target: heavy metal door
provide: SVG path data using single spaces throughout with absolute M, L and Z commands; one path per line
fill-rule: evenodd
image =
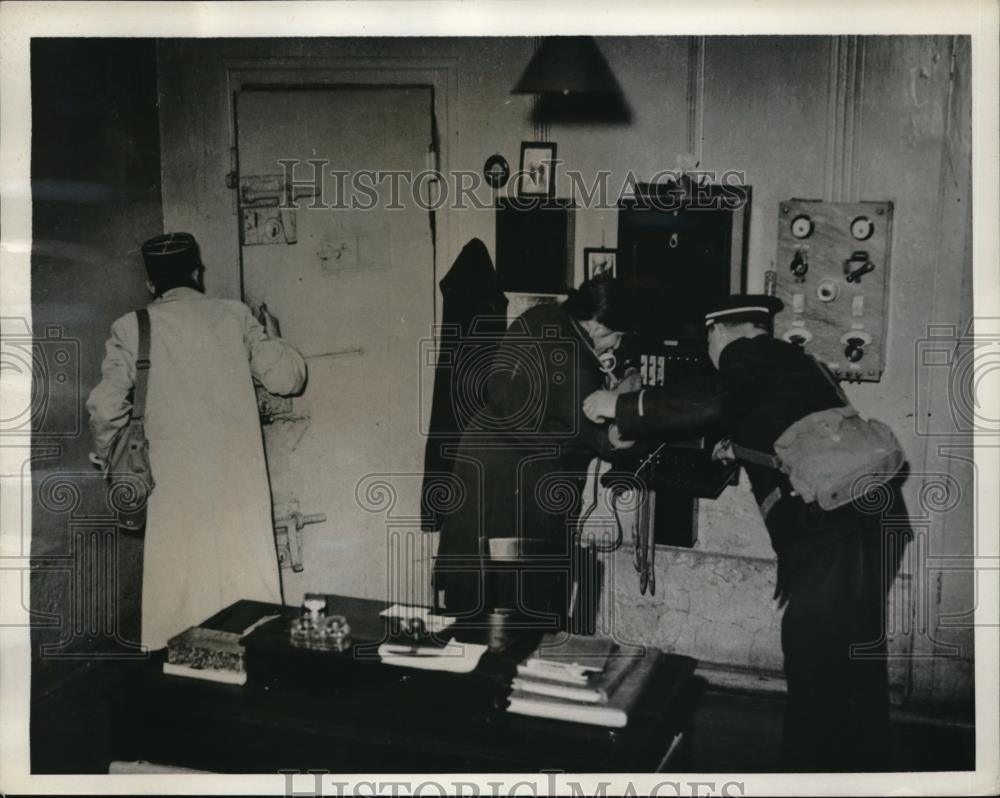
M 426 403 L 420 395 L 420 343 L 432 334 L 435 290 L 431 215 L 413 200 L 407 177 L 400 178 L 398 202 L 393 203 L 389 183 L 377 184 L 377 173 L 400 172 L 416 175 L 427 168 L 432 136 L 432 96 L 429 87 L 241 89 L 235 100 L 244 300 L 256 310 L 263 302 L 280 323 L 282 335 L 302 350 L 310 373 L 305 393 L 290 403 L 276 403 L 264 428 L 276 518 L 291 543 L 283 558 L 301 561 L 301 572 L 283 564 L 282 575 L 286 603 L 298 603 L 306 590 L 371 598 L 400 598 L 399 538 L 392 544 L 387 511 L 395 518 L 418 518 Z M 423 577 L 403 575 L 414 600 L 429 600 L 430 590 Z M 296 210 L 280 209 L 286 190 L 298 197 Z M 405 550 L 422 546 L 417 530 Z M 322 185 L 305 186 L 319 173 Z

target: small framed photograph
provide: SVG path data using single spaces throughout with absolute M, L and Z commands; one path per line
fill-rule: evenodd
M 608 248 L 584 248 L 584 279 L 588 280 L 603 276 L 617 278 L 616 261 L 616 250 Z
M 554 195 L 555 187 L 555 172 L 556 144 L 551 142 L 521 142 L 520 165 L 518 180 L 518 195 L 526 197 L 550 197 Z

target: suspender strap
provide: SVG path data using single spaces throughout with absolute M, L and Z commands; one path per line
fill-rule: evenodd
M 775 469 L 781 471 L 781 461 L 778 457 L 733 443 L 731 446 L 733 453 L 738 460 Z M 843 390 L 826 365 L 821 361 L 813 357 L 815 363 L 820 372 L 842 402 L 845 407 L 851 406 Z M 780 486 L 769 493 L 760 504 L 759 508 L 762 515 L 765 519 L 785 493 Z
M 773 508 L 783 496 L 783 490 L 779 487 L 775 487 L 765 498 L 759 505 L 759 509 L 762 516 L 765 520 Z
M 768 454 L 733 443 L 732 449 L 735 456 L 739 460 L 780 470 L 781 462 L 776 456 Z
M 781 462 L 778 457 L 732 443 L 732 448 L 734 455 L 739 460 L 780 470 Z M 783 489 L 779 486 L 773 489 L 763 500 L 759 506 L 761 514 L 765 520 L 773 508 L 784 495 Z
M 135 365 L 136 373 L 132 411 L 132 419 L 141 421 L 144 416 L 148 382 L 148 373 L 150 365 L 150 321 L 148 309 L 141 309 L 136 311 L 138 326 L 138 353 Z

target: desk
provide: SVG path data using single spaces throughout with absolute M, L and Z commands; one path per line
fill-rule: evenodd
M 622 730 L 511 715 L 482 700 L 482 687 L 470 686 L 469 675 L 429 673 L 375 663 L 364 665 L 364 678 L 335 677 L 319 684 L 314 679 L 265 678 L 248 644 L 248 683 L 242 687 L 163 675 L 162 655 L 142 664 L 112 695 L 112 755 L 116 760 L 139 760 L 218 772 L 275 773 L 281 770 L 324 770 L 332 773 L 533 772 L 549 769 L 571 772 L 648 772 L 657 770 L 677 735 L 687 730 L 697 689 L 692 658 L 664 654 L 639 709 Z M 386 604 L 352 599 L 337 607 L 374 616 Z M 502 672 L 509 664 L 495 654 L 488 673 Z

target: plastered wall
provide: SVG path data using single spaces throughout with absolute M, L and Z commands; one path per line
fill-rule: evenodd
M 71 40 L 35 39 L 31 50 L 33 239 L 31 270 L 35 394 L 31 409 L 32 457 L 26 460 L 21 478 L 32 479 L 31 599 L 34 664 L 33 690 L 45 690 L 53 680 L 50 676 L 81 664 L 86 659 L 136 653 L 130 642 L 139 640 L 139 597 L 141 582 L 141 540 L 117 534 L 102 479 L 87 457 L 91 448 L 84 399 L 100 378 L 100 367 L 112 320 L 149 301 L 138 251 L 142 241 L 163 231 L 160 198 L 159 134 L 156 109 L 155 43 L 148 40 Z M 5 336 L 23 320 L 5 319 Z
M 849 388 L 858 409 L 887 421 L 901 438 L 913 469 L 905 493 L 919 533 L 893 595 L 893 613 L 901 620 L 890 639 L 894 696 L 900 702 L 962 713 L 971 705 L 972 633 L 967 613 L 973 608 L 973 581 L 969 572 L 936 569 L 937 558 L 972 554 L 973 479 L 967 436 L 955 431 L 948 374 L 921 364 L 919 349 L 931 325 L 952 325 L 956 338 L 971 320 L 969 41 L 951 37 L 641 38 L 601 39 L 600 46 L 622 86 L 633 114 L 629 124 L 538 127 L 530 118 L 531 99 L 509 93 L 534 48 L 532 39 L 173 41 L 159 42 L 159 86 L 164 228 L 191 230 L 202 244 L 210 294 L 235 297 L 239 292 L 237 228 L 231 192 L 225 185 L 232 143 L 227 70 L 242 63 L 291 60 L 303 66 L 393 60 L 398 64 L 443 64 L 452 78 L 438 123 L 449 143 L 447 169 L 480 170 L 487 156 L 500 151 L 516 169 L 520 142 L 544 137 L 557 142 L 564 169 L 611 169 L 610 186 L 619 187 L 630 169 L 640 181 L 677 164 L 678 154 L 693 151 L 703 169 L 742 171 L 754 192 L 749 241 L 748 286 L 759 291 L 775 256 L 777 202 L 789 198 L 893 200 L 895 211 L 887 364 L 883 381 Z M 699 550 L 658 552 L 659 592 L 655 598 L 638 598 L 627 549 L 613 556 L 617 583 L 605 593 L 622 628 L 643 641 L 728 666 L 771 672 L 780 670 L 779 615 L 770 603 L 774 567 L 767 539 L 744 482 L 714 503 L 701 503 Z M 438 279 L 462 243 L 475 236 L 494 246 L 492 212 L 468 209 L 449 215 L 449 241 L 439 241 Z M 584 246 L 615 245 L 615 212 L 583 208 L 576 222 L 577 277 Z M 556 192 L 565 196 L 570 188 L 564 179 Z

